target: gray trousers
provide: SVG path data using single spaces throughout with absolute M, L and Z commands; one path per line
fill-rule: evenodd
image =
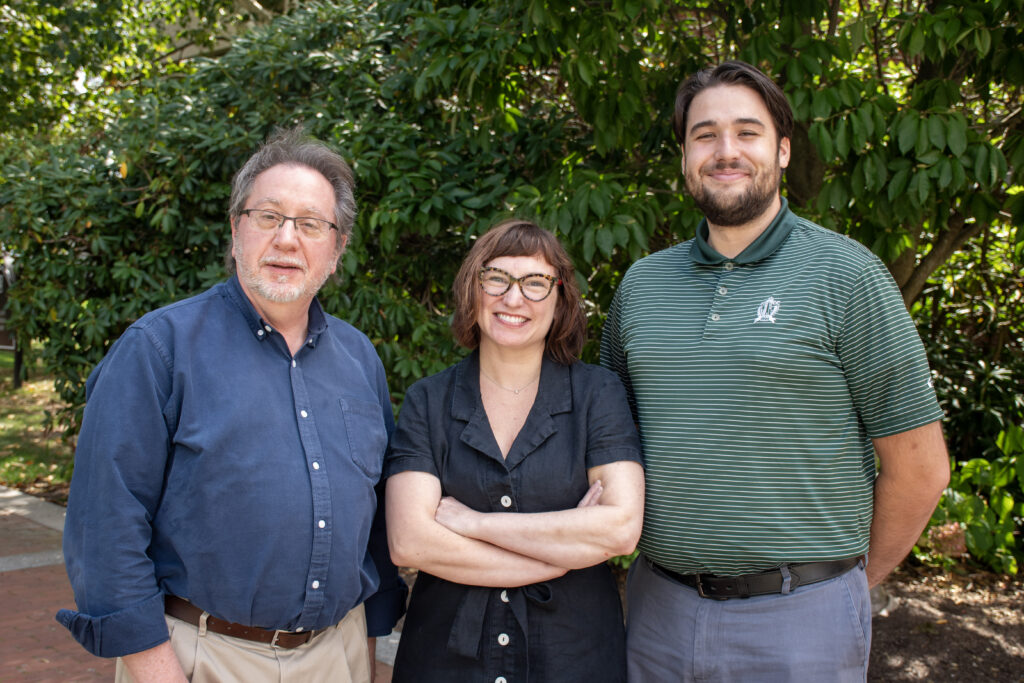
M 839 577 L 794 589 L 790 593 L 721 601 L 699 597 L 695 589 L 683 586 L 655 569 L 641 555 L 631 568 L 627 585 L 627 654 L 629 683 L 728 682 L 865 682 L 871 641 L 870 599 L 863 562 Z

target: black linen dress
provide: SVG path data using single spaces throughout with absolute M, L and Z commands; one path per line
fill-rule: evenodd
M 480 398 L 478 353 L 474 352 L 460 363 L 413 385 L 408 391 L 385 464 L 385 476 L 411 470 L 432 473 L 440 479 L 443 493 L 478 511 L 541 512 L 574 508 L 589 487 L 587 469 L 622 460 L 641 462 L 640 445 L 620 379 L 606 369 L 578 362 L 569 367 L 544 358 L 536 400 L 506 459 L 502 458 Z M 416 578 L 392 676 L 395 683 L 471 681 L 506 683 L 625 682 L 625 643 L 621 604 L 615 582 L 608 566 L 603 563 L 545 582 L 517 588 L 487 588 L 453 583 L 421 571 Z

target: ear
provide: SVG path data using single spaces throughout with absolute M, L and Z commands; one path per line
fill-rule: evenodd
M 790 138 L 786 137 L 780 139 L 778 152 L 779 166 L 784 169 L 787 168 L 790 161 L 791 145 Z
M 237 262 L 237 256 L 235 252 L 235 246 L 237 242 L 237 225 L 238 217 L 230 217 L 229 221 L 231 228 L 231 255 Z

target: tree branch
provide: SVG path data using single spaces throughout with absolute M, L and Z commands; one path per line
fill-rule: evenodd
M 939 233 L 929 252 L 922 257 L 920 262 L 913 270 L 906 282 L 901 288 L 904 301 L 908 308 L 920 295 L 930 275 L 947 261 L 952 254 L 958 250 L 969 240 L 989 228 L 990 222 L 977 222 L 967 225 L 965 216 L 956 212 L 951 218 L 947 229 Z

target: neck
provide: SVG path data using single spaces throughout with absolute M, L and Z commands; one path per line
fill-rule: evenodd
M 485 340 L 481 340 L 479 352 L 480 371 L 493 381 L 505 388 L 518 388 L 538 378 L 540 373 L 543 357 L 543 347 L 523 349 L 511 349 L 504 347 L 499 347 Z
M 727 258 L 735 258 L 761 235 L 768 227 L 781 209 L 781 199 L 777 193 L 775 198 L 766 210 L 762 214 L 745 224 L 733 226 L 717 226 L 708 221 L 708 244 L 719 253 Z

